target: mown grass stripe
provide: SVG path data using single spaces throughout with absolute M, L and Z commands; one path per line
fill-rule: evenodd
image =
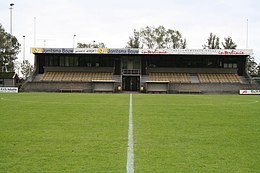
M 133 119 L 132 110 L 132 94 L 130 94 L 130 98 L 129 111 L 129 120 L 128 137 L 128 142 L 127 159 L 127 163 L 126 172 L 129 173 L 134 173 L 134 156 L 133 147 L 134 149 L 133 142 L 133 124 L 132 117 Z

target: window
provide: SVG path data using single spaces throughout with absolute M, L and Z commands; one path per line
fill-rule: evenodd
M 74 66 L 74 60 L 73 56 L 70 56 L 69 59 L 69 66 Z
M 74 66 L 79 66 L 79 61 L 78 57 L 74 57 Z
M 228 64 L 226 63 L 224 63 L 224 68 L 228 68 Z
M 67 55 L 65 58 L 65 66 L 67 66 L 68 68 L 69 64 L 69 57 Z
M 51 55 L 49 58 L 49 64 L 48 62 L 49 66 L 53 66 L 53 57 Z
M 53 66 L 58 66 L 59 64 L 59 58 L 54 56 L 53 59 Z
M 65 66 L 65 57 L 61 56 L 59 60 L 60 60 L 60 66 L 63 66 L 61 67 Z
M 236 69 L 237 68 L 237 64 L 235 63 L 224 63 L 224 68 L 232 68 Z

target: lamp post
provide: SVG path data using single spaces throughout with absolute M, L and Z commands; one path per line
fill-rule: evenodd
M 76 35 L 73 35 L 73 50 L 75 47 L 75 39 Z
M 10 51 L 12 48 L 12 11 L 14 4 L 15 3 L 10 3 L 10 36 L 11 34 L 10 41 Z M 5 64 L 5 69 L 7 73 L 7 68 Z M 11 59 L 12 55 L 13 54 L 8 55 L 10 56 L 10 60 Z
M 25 36 L 23 36 L 23 63 L 25 63 Z
M 11 3 L 10 6 L 10 33 L 12 36 L 12 11 L 14 4 L 15 3 Z

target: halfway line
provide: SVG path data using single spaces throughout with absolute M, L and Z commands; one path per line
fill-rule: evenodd
M 132 113 L 132 94 L 130 94 L 130 98 L 129 113 L 129 120 L 128 137 L 128 145 L 127 154 L 127 158 L 126 173 L 134 173 L 134 158 L 133 141 L 133 127 L 132 116 L 133 118 Z

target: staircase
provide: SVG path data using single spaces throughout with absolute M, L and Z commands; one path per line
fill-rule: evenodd
M 199 79 L 198 78 L 197 74 L 190 74 L 191 79 L 191 83 L 200 83 Z

